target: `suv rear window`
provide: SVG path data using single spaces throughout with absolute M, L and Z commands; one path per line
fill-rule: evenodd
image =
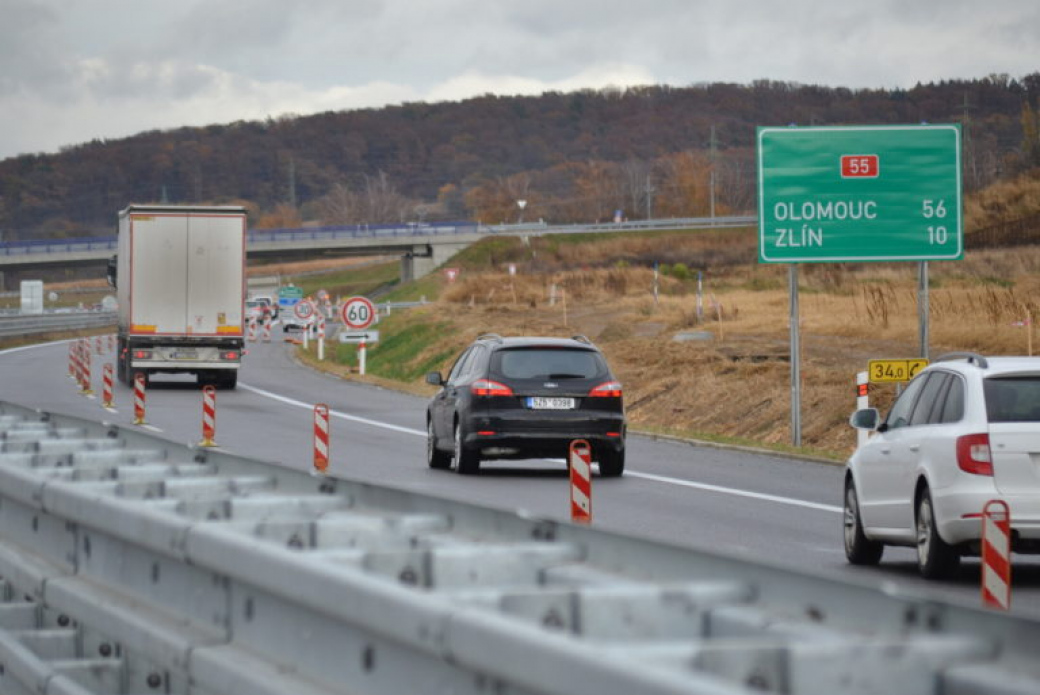
M 591 350 L 559 348 L 532 347 L 500 350 L 494 354 L 490 371 L 505 378 L 518 379 L 550 378 L 555 379 L 579 378 L 586 379 L 595 377 L 607 371 L 605 361 L 599 353 Z
M 987 414 L 990 422 L 1040 422 L 1040 376 L 1027 376 L 1029 377 L 991 378 L 985 380 L 984 386 Z

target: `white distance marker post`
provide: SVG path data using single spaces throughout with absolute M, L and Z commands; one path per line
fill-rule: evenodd
M 324 361 L 325 355 L 325 346 L 326 324 L 325 316 L 318 315 L 317 321 L 318 331 L 318 357 L 319 361 Z
M 864 409 L 869 407 L 869 383 L 868 372 L 857 372 L 857 393 L 856 410 Z M 857 445 L 861 446 L 869 439 L 869 432 L 864 429 L 857 429 Z

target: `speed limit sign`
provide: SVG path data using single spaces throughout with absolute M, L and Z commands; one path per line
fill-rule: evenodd
M 293 312 L 296 317 L 301 320 L 306 320 L 312 317 L 314 313 L 314 306 L 309 300 L 300 300 L 293 306 Z
M 341 318 L 344 325 L 348 328 L 354 330 L 363 330 L 369 327 L 373 322 L 375 318 L 375 310 L 371 301 L 364 297 L 354 296 L 345 301 L 341 308 Z

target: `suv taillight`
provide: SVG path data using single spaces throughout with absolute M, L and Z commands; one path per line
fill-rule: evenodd
M 479 379 L 471 384 L 471 394 L 478 396 L 512 396 L 513 392 L 511 388 L 498 382 L 487 379 Z
M 618 398 L 622 397 L 622 387 L 620 381 L 609 381 L 595 387 L 589 392 L 589 396 L 594 397 L 613 397 Z
M 965 472 L 978 475 L 993 476 L 993 467 L 989 436 L 986 432 L 958 437 L 956 441 L 956 454 L 958 467 Z

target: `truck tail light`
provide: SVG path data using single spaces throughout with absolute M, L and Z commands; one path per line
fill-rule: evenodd
M 622 398 L 622 387 L 619 381 L 614 380 L 606 382 L 595 387 L 589 392 L 589 396 L 594 397 L 605 397 Z
M 149 350 L 135 350 L 132 355 L 133 359 L 151 359 L 153 355 L 153 352 Z
M 222 360 L 233 361 L 240 359 L 240 353 L 237 351 L 225 351 L 220 354 Z
M 976 475 L 993 476 L 993 468 L 990 441 L 988 433 L 976 433 L 978 434 L 963 435 L 956 440 L 956 455 L 958 467 L 964 471 Z
M 479 379 L 471 384 L 471 394 L 478 396 L 512 396 L 513 392 L 510 387 L 501 383 L 487 379 Z

